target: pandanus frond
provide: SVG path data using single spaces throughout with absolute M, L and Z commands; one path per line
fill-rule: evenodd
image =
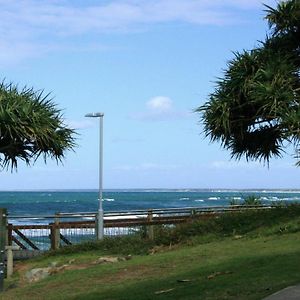
M 72 149 L 75 145 L 74 130 L 68 127 L 64 124 L 62 112 L 53 102 L 49 94 L 45 94 L 41 91 L 35 91 L 31 88 L 26 87 L 20 90 L 16 85 L 9 83 L 2 82 L 0 85 L 0 167 L 5 168 L 17 169 L 19 159 L 29 164 L 35 162 L 38 157 L 43 156 L 44 160 L 50 157 L 60 162 L 64 157 L 66 151 Z
M 209 97 L 209 101 L 195 110 L 201 114 L 201 119 L 204 125 L 204 134 L 213 141 L 219 141 L 223 147 L 231 152 L 232 157 L 239 159 L 244 155 L 247 159 L 260 160 L 268 162 L 272 156 L 280 156 L 284 153 L 286 144 L 293 143 L 299 160 L 300 136 L 300 40 L 294 37 L 299 35 L 300 21 L 300 0 L 291 0 L 279 3 L 277 8 L 268 7 L 267 16 L 272 33 L 261 46 L 253 50 L 236 53 L 234 58 L 229 62 L 222 78 L 218 80 L 215 90 Z

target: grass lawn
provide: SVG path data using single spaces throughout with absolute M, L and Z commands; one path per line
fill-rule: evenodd
M 288 220 L 284 217 L 280 217 L 271 225 L 265 226 L 258 222 L 259 226 L 251 227 L 248 231 L 238 235 L 235 229 L 231 234 L 217 233 L 209 239 L 197 235 L 192 236 L 183 243 L 179 243 L 172 246 L 162 246 L 156 247 L 157 252 L 152 255 L 143 254 L 133 255 L 131 260 L 108 264 L 92 264 L 100 255 L 107 255 L 109 250 L 91 250 L 61 253 L 24 262 L 17 264 L 18 271 L 12 279 L 6 281 L 7 291 L 1 294 L 0 299 L 122 299 L 126 300 L 137 299 L 260 299 L 287 286 L 300 283 L 300 217 L 295 214 Z M 26 270 L 36 267 L 43 267 L 54 261 L 63 264 L 71 260 L 75 260 L 71 263 L 73 269 L 60 272 L 36 283 L 26 283 L 23 278 Z M 240 226 L 239 233 L 244 230 L 244 226 Z M 8 288 L 14 284 L 18 287 Z

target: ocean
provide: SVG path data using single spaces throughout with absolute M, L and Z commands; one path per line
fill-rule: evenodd
M 246 197 L 254 196 L 260 199 L 263 204 L 269 204 L 279 201 L 286 203 L 300 202 L 300 191 L 284 190 L 277 191 L 249 190 L 139 190 L 106 190 L 103 195 L 103 207 L 105 212 L 151 209 L 176 208 L 187 207 L 201 207 L 224 206 L 228 205 L 232 199 L 233 200 L 242 202 Z M 54 218 L 48 216 L 52 216 L 56 213 L 72 213 L 87 212 L 96 213 L 98 206 L 98 193 L 95 191 L 14 191 L 0 192 L 0 208 L 6 208 L 8 212 L 8 222 L 15 225 L 45 225 L 54 222 Z M 28 229 L 21 229 L 22 233 L 33 242 L 41 250 L 46 250 L 50 248 L 50 229 L 33 228 Z M 66 238 L 73 243 L 77 243 L 86 240 L 95 240 L 95 228 L 69 228 L 61 228 L 60 233 Z M 109 236 L 126 235 L 135 232 L 139 229 L 134 227 L 113 227 L 104 229 L 105 236 Z M 76 216 L 63 216 L 62 222 L 83 220 L 90 221 L 94 221 L 94 216 L 89 215 L 73 214 Z M 24 242 L 15 232 L 13 232 L 13 236 L 24 244 Z M 120 216 L 111 216 L 110 214 L 109 218 L 120 218 Z M 134 218 L 143 216 L 138 213 Z
M 273 202 L 280 201 L 287 203 L 300 202 L 300 190 L 279 190 L 275 191 L 267 190 L 187 190 L 108 190 L 103 193 L 103 205 L 104 211 L 115 211 L 143 209 L 191 207 L 216 206 L 227 206 L 232 199 L 242 202 L 246 197 L 254 195 L 260 199 L 265 204 L 269 204 Z M 58 212 L 62 213 L 85 212 L 95 212 L 98 207 L 98 194 L 96 190 L 91 191 L 12 191 L 0 192 L 0 208 L 7 208 L 10 216 L 20 215 L 25 216 L 35 215 L 54 214 Z

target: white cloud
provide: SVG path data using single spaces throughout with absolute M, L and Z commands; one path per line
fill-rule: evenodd
M 192 114 L 185 111 L 181 111 L 176 109 L 174 105 L 172 100 L 168 97 L 164 96 L 156 96 L 147 101 L 145 105 L 145 111 L 141 112 L 137 112 L 130 115 L 130 118 L 137 120 L 144 121 L 163 121 L 183 119 L 190 117 Z
M 146 104 L 147 108 L 154 113 L 164 113 L 172 111 L 173 105 L 173 104 L 172 100 L 168 97 L 160 96 L 156 96 L 158 97 L 151 98 Z
M 216 161 L 211 162 L 209 166 L 211 169 L 226 170 L 256 170 L 254 169 L 261 170 L 282 170 L 291 169 L 291 170 L 295 168 L 294 161 L 289 162 L 291 163 L 286 162 L 278 161 L 275 159 L 271 161 L 270 162 L 269 167 L 267 163 L 256 161 L 234 161 L 236 160 L 226 161 L 222 160 Z
M 70 42 L 73 51 L 81 45 L 80 40 L 83 36 L 98 35 L 106 32 L 125 32 L 145 30 L 153 24 L 175 22 L 189 23 L 199 25 L 225 25 L 240 22 L 239 10 L 262 9 L 260 0 L 181 0 L 132 0 L 88 1 L 79 4 L 75 1 L 65 0 L 58 1 L 54 0 L 0 0 L 0 63 L 19 60 L 34 56 L 41 55 L 46 51 L 53 51 L 63 48 L 70 48 Z M 274 0 L 263 1 L 274 6 Z M 77 45 L 72 45 L 74 38 L 78 38 Z M 102 48 L 98 44 L 97 48 Z
M 179 166 L 175 165 L 166 165 L 154 163 L 143 163 L 139 165 L 123 165 L 117 166 L 112 169 L 115 171 L 122 171 L 120 172 L 127 171 L 166 171 L 173 170 L 179 168 Z
M 211 168 L 221 170 L 225 170 L 244 169 L 254 169 L 259 167 L 263 168 L 263 164 L 261 164 L 258 162 L 247 162 L 229 161 L 212 161 L 210 165 Z
M 71 128 L 76 130 L 81 129 L 85 129 L 90 128 L 96 126 L 96 123 L 88 120 L 84 120 L 80 121 L 76 120 L 66 120 L 66 124 Z

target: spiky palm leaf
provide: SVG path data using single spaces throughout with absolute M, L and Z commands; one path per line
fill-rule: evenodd
M 52 101 L 50 97 L 42 92 L 37 92 L 30 88 L 24 88 L 20 91 L 16 85 L 3 83 L 0 84 L 0 165 L 2 168 L 6 167 L 17 168 L 18 161 L 22 160 L 29 164 L 33 163 L 38 157 L 43 156 L 45 162 L 48 157 L 53 158 L 60 162 L 64 156 L 66 150 L 73 149 L 74 145 L 74 131 L 64 125 L 61 112 Z
M 300 38 L 296 44 L 295 36 L 299 35 L 300 28 L 299 23 L 300 18 L 294 18 L 300 14 L 300 0 L 291 0 L 278 5 L 277 10 L 269 7 L 267 17 L 273 30 L 272 34 L 259 48 L 241 53 L 236 53 L 235 58 L 229 62 L 223 78 L 218 81 L 215 92 L 210 95 L 209 101 L 195 111 L 201 113 L 205 134 L 213 141 L 220 141 L 223 147 L 231 151 L 232 156 L 239 159 L 244 155 L 248 159 L 269 161 L 272 156 L 281 156 L 284 151 L 286 143 L 294 143 L 297 153 L 299 153 L 300 137 L 300 86 L 299 70 Z M 291 14 L 290 22 L 285 20 Z

